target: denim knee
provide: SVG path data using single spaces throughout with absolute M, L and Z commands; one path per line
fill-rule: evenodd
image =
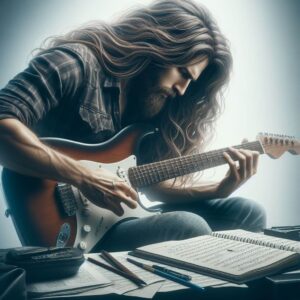
M 258 203 L 257 202 L 247 198 L 239 197 L 233 197 L 229 199 L 235 202 L 235 203 L 239 203 L 239 213 L 237 213 L 237 218 L 239 218 L 238 223 L 240 223 L 241 227 L 247 230 L 256 231 L 262 231 L 265 227 L 266 229 L 266 212 L 263 206 Z
M 176 237 L 177 235 L 178 239 L 183 239 L 202 235 L 209 234 L 212 232 L 212 231 L 210 227 L 206 221 L 200 216 L 196 214 L 190 212 L 182 211 L 174 211 L 176 212 L 172 212 L 164 213 L 164 215 L 168 215 L 172 218 L 172 222 L 173 226 L 172 226 L 176 232 Z

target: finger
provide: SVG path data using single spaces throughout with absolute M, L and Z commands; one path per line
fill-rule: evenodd
M 240 181 L 240 176 L 236 166 L 236 163 L 235 162 L 228 153 L 224 152 L 223 151 L 223 155 L 227 162 L 229 166 L 231 173 L 234 177 L 237 180 L 235 181 Z
M 237 149 L 230 147 L 229 149 L 232 154 L 238 159 L 239 163 L 239 173 L 242 180 L 245 180 L 247 177 L 247 166 L 246 157 Z
M 118 198 L 111 195 L 106 197 L 106 204 L 107 208 L 116 214 L 116 215 L 121 216 L 124 214 L 124 209 L 122 207 Z
M 138 194 L 127 184 L 123 181 L 113 181 L 113 188 L 110 192 L 111 195 L 118 198 L 120 202 L 121 201 L 124 202 L 128 207 L 132 208 L 136 208 L 137 206 L 137 202 Z
M 138 197 L 138 193 L 129 185 L 125 182 L 120 182 L 119 185 L 119 187 L 123 190 L 126 195 L 130 197 L 134 200 L 137 201 L 139 196 Z
M 125 192 L 120 191 L 118 194 L 119 197 L 122 202 L 123 202 L 129 207 L 133 209 L 137 207 L 137 205 L 138 205 L 136 200 L 134 200 L 129 196 L 124 193 Z
M 129 207 L 132 208 L 136 208 L 137 206 L 137 202 L 138 194 L 127 184 L 123 181 L 112 181 L 111 183 L 111 187 L 108 188 L 106 192 L 111 196 L 109 197 L 115 197 L 120 201 L 124 203 Z M 134 198 L 131 197 L 133 196 Z
M 253 151 L 253 174 L 256 174 L 258 165 L 259 158 L 259 154 L 260 155 L 258 151 Z
M 253 156 L 252 151 L 247 150 L 243 149 L 240 149 L 240 151 L 246 158 L 246 177 L 249 178 L 253 175 Z

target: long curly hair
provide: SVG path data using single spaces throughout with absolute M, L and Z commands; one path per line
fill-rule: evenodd
M 159 67 L 186 66 L 192 62 L 196 63 L 208 58 L 209 64 L 196 82 L 191 82 L 184 96 L 178 96 L 169 101 L 155 122 L 159 129 L 161 134 L 151 149 L 151 160 L 159 160 L 203 151 L 204 147 L 213 135 L 215 122 L 223 107 L 224 90 L 229 80 L 232 63 L 232 58 L 228 41 L 220 31 L 215 21 L 208 10 L 202 5 L 191 0 L 158 0 L 147 6 L 142 6 L 126 13 L 111 23 L 99 22 L 94 22 L 72 31 L 64 35 L 52 38 L 46 47 L 54 47 L 68 43 L 82 43 L 89 47 L 97 57 L 105 72 L 119 79 L 125 78 L 129 79 L 137 75 L 152 64 Z

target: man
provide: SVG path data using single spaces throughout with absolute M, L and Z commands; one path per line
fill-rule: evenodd
M 144 149 L 141 160 L 146 162 L 184 155 L 201 151 L 207 142 L 219 111 L 222 91 L 228 81 L 232 62 L 231 54 L 226 40 L 206 9 L 191 1 L 165 0 L 156 2 L 149 6 L 133 11 L 112 24 L 99 23 L 84 27 L 58 38 L 52 39 L 47 47 L 35 56 L 27 69 L 16 76 L 0 93 L 0 162 L 3 166 L 26 175 L 42 177 L 71 184 L 79 189 L 92 202 L 119 215 L 123 214 L 122 202 L 134 210 L 137 204 L 137 193 L 127 184 L 105 169 L 93 171 L 87 169 L 74 160 L 44 145 L 37 137 L 44 136 L 55 136 L 90 143 L 105 141 L 126 126 L 133 123 L 148 122 L 158 127 L 160 131 L 160 136 Z M 212 184 L 199 183 L 188 176 L 164 182 L 145 191 L 151 199 L 163 202 L 163 214 L 151 217 L 126 221 L 113 228 L 98 245 L 97 249 L 116 250 L 128 250 L 142 245 L 165 240 L 186 238 L 209 233 L 213 230 L 239 228 L 258 231 L 265 227 L 265 213 L 259 205 L 252 201 L 242 198 L 226 198 L 257 171 L 258 153 L 253 151 L 231 149 L 223 155 L 229 165 L 229 171 L 222 181 Z M 238 166 L 232 159 L 238 158 Z

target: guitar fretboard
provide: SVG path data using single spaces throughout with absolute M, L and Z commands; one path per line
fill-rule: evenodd
M 189 155 L 157 162 L 138 166 L 136 167 L 129 168 L 128 173 L 129 180 L 134 187 L 139 188 L 149 186 L 169 179 L 174 178 L 199 171 L 222 165 L 227 163 L 223 155 L 223 153 L 228 151 L 228 148 L 221 148 L 223 149 L 214 150 L 199 154 Z M 261 154 L 265 153 L 260 141 L 255 141 L 239 145 L 233 146 L 233 148 L 240 149 L 242 148 L 259 152 Z

